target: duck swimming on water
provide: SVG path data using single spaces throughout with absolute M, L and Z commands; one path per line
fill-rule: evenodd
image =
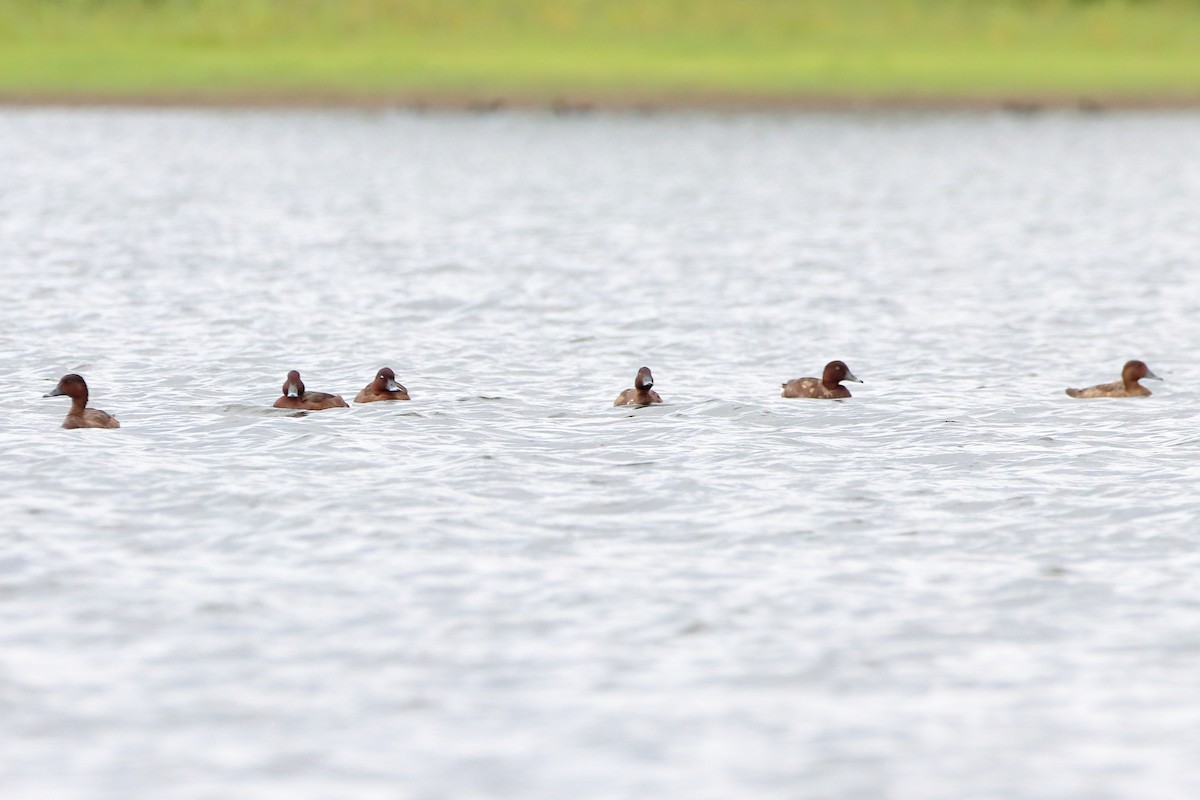
M 782 384 L 782 397 L 793 398 L 841 399 L 851 397 L 850 391 L 841 385 L 841 381 L 863 382 L 852 373 L 844 362 L 836 360 L 826 364 L 821 378 L 810 377 L 794 379 Z
M 613 406 L 645 406 L 663 402 L 660 396 L 652 390 L 654 380 L 651 371 L 648 367 L 642 366 L 636 375 L 633 388 L 627 389 L 620 393 L 614 402 Z
M 410 398 L 405 387 L 396 381 L 394 370 L 385 367 L 380 369 L 373 381 L 361 390 L 354 399 L 355 403 L 365 403 L 392 400 L 409 400 Z
M 1151 391 L 1140 384 L 1140 379 L 1145 379 L 1163 380 L 1151 371 L 1145 363 L 1139 360 L 1129 360 L 1123 367 L 1120 380 L 1083 389 L 1069 388 L 1065 390 L 1067 395 L 1075 398 L 1130 397 L 1143 397 L 1152 395 Z
M 44 397 L 69 396 L 72 400 L 72 405 L 61 426 L 66 429 L 89 428 L 115 429 L 120 427 L 120 423 L 113 415 L 101 410 L 87 407 L 89 392 L 84 378 L 77 374 L 67 374 L 61 378 L 56 387 Z
M 314 391 L 307 391 L 298 371 L 293 370 L 288 373 L 287 379 L 282 388 L 282 395 L 274 402 L 273 407 L 284 409 L 313 410 L 321 410 L 338 407 L 348 407 L 347 403 L 338 395 Z

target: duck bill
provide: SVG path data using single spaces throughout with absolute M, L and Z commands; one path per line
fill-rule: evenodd
M 859 383 L 863 383 L 863 381 L 855 376 L 853 373 L 847 370 L 846 374 L 843 380 L 848 381 Z
M 394 380 L 388 379 L 386 382 L 387 391 L 391 392 L 395 392 L 404 391 L 404 387 L 400 385 Z
M 52 397 L 63 396 L 64 394 L 60 387 L 56 387 L 42 397 Z
M 1148 369 L 1144 377 L 1144 378 L 1158 380 L 1162 381 L 1164 379 Z
M 287 387 L 286 396 L 294 399 L 300 396 L 299 390 L 297 385 L 289 383 Z

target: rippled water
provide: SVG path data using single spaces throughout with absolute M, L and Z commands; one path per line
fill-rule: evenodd
M 0 113 L 0 476 L 0 786 L 9 798 L 794 798 L 1195 797 L 1200 791 L 1200 458 L 1195 352 L 1200 344 L 1200 114 L 604 116 L 7 110 Z M 269 409 L 288 369 L 300 369 L 309 388 L 353 395 L 383 365 L 392 365 L 414 399 L 300 416 Z M 121 431 L 61 431 L 66 401 L 40 397 L 67 371 L 87 376 L 94 405 L 120 417 Z M 1147 401 L 1071 401 L 1062 388 L 1109 381 L 1135 356 L 1166 378 Z M 778 383 L 817 371 L 840 357 L 865 381 L 845 403 L 780 399 Z M 610 406 L 641 364 L 652 366 L 665 406 L 631 411 Z

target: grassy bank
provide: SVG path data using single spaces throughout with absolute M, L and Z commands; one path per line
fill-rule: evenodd
M 363 100 L 426 97 L 547 100 L 557 97 L 644 97 L 881 98 L 1011 97 L 1200 98 L 1200 0 L 311 0 L 0 0 L 0 95 L 11 98 L 210 98 L 245 96 Z

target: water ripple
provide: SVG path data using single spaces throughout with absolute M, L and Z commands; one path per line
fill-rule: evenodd
M 1200 464 L 1191 356 L 1200 337 L 1198 117 L 1194 114 L 606 116 L 92 111 L 0 111 L 0 384 L 8 411 L 0 420 L 0 748 L 0 782 L 12 797 L 796 797 L 1192 797 L 1200 790 L 1195 753 Z M 383 364 L 394 368 L 414 400 L 303 414 L 269 408 L 288 369 L 300 369 L 309 387 L 353 396 Z M 1110 380 L 1126 358 L 1141 357 L 1166 379 L 1146 401 L 1071 401 L 1062 388 Z M 40 397 L 70 370 L 87 375 L 94 404 L 120 417 L 119 431 L 61 431 L 64 402 Z M 847 402 L 784 401 L 778 383 L 812 373 L 839 357 L 866 381 Z M 637 410 L 610 406 L 641 364 L 652 366 L 665 405 Z

